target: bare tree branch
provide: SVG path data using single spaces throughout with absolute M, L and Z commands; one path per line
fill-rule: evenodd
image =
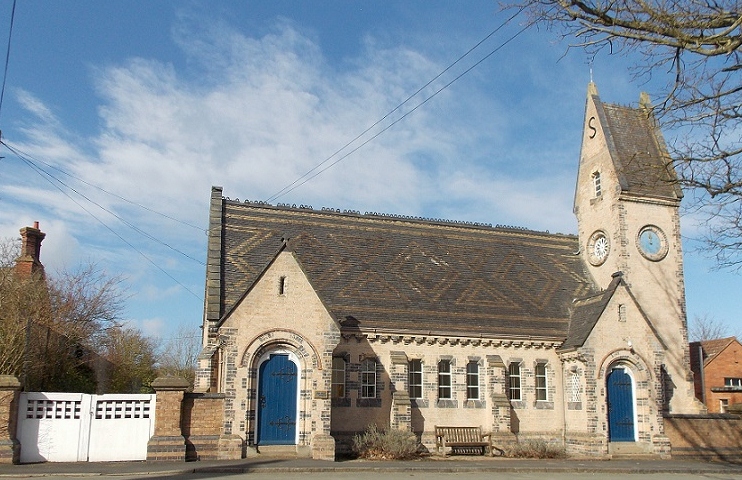
M 742 268 L 742 140 L 742 5 L 739 1 L 673 0 L 519 0 L 507 6 L 527 10 L 532 24 L 540 23 L 560 31 L 563 37 L 576 39 L 570 48 L 583 48 L 590 56 L 602 52 L 639 54 L 633 71 L 637 78 L 654 78 L 659 75 L 668 78 L 664 87 L 656 96 L 661 100 L 652 110 L 665 130 L 671 132 L 674 138 L 668 144 L 672 165 L 679 174 L 678 182 L 687 191 L 694 192 L 692 210 L 705 216 L 709 227 L 705 239 L 716 254 L 719 267 Z

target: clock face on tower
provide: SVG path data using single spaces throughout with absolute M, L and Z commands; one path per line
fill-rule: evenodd
M 599 230 L 593 233 L 588 241 L 587 248 L 588 258 L 591 264 L 595 266 L 602 265 L 606 260 L 610 252 L 610 243 L 605 233 L 605 232 Z
M 668 252 L 668 243 L 665 235 L 663 231 L 654 225 L 647 225 L 639 230 L 637 237 L 637 245 L 640 252 L 646 259 L 653 261 L 659 261 L 665 258 Z

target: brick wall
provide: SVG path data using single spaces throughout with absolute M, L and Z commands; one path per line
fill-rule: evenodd
M 240 459 L 243 454 L 243 441 L 237 436 L 224 435 L 224 394 L 186 393 L 182 402 L 181 427 L 182 434 L 185 439 L 186 453 L 186 460 L 209 460 Z
M 725 384 L 725 377 L 742 378 L 742 345 L 734 341 L 726 348 L 704 368 L 704 381 L 706 392 L 706 404 L 709 413 L 720 413 L 720 402 L 722 399 L 726 400 L 729 406 L 738 403 L 742 403 L 742 389 L 735 390 L 728 388 L 724 388 Z
M 742 418 L 738 415 L 710 415 L 681 415 L 669 416 L 664 419 L 665 433 L 670 440 L 672 457 L 678 457 L 742 462 Z

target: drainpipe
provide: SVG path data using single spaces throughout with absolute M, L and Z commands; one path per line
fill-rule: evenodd
M 567 421 L 567 417 L 566 413 L 567 409 L 566 389 L 568 380 L 566 378 L 564 374 L 565 372 L 565 360 L 563 357 L 561 360 L 561 365 L 562 387 L 561 391 L 562 401 L 562 414 L 563 425 L 562 434 L 563 446 L 566 452 L 567 446 L 567 434 L 566 429 Z
M 706 400 L 705 377 L 704 363 L 703 352 L 703 348 L 699 341 L 698 351 L 699 359 L 700 382 L 701 382 L 702 403 L 706 406 Z

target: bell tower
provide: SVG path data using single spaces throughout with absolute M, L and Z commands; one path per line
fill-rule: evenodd
M 669 410 L 674 413 L 694 413 L 698 410 L 694 400 L 689 362 L 679 211 L 682 193 L 665 144 L 646 94 L 641 94 L 638 108 L 602 103 L 594 83 L 588 85 L 578 177 L 574 203 L 574 212 L 577 218 L 581 255 L 587 270 L 600 288 L 605 289 L 610 283 L 615 272 L 622 272 L 624 279 L 641 310 L 656 331 L 665 350 L 656 352 L 673 390 L 669 399 Z

